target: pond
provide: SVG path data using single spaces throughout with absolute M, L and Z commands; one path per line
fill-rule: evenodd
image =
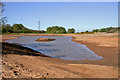
M 42 53 L 49 56 L 57 58 L 60 58 L 66 60 L 74 60 L 78 61 L 83 60 L 98 60 L 102 59 L 102 56 L 99 56 L 94 53 L 94 52 L 89 49 L 84 45 L 71 41 L 72 39 L 72 37 L 68 36 L 23 36 L 21 37 L 16 39 L 6 40 L 6 42 L 12 43 L 16 43 L 21 45 L 25 47 L 27 47 Z M 40 42 L 34 41 L 39 38 L 52 38 L 56 39 L 55 41 L 45 42 Z

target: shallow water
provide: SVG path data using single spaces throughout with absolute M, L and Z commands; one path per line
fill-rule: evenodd
M 103 58 L 101 56 L 97 56 L 95 53 L 90 50 L 84 45 L 71 41 L 72 37 L 68 36 L 23 36 L 21 37 L 16 39 L 6 40 L 6 42 L 13 43 L 21 44 L 22 46 L 31 48 L 32 49 L 33 49 L 42 53 L 49 56 L 59 58 L 66 60 L 78 60 L 76 61 L 83 60 L 99 60 Z M 39 38 L 52 38 L 56 39 L 55 41 L 45 42 L 40 42 L 34 41 Z

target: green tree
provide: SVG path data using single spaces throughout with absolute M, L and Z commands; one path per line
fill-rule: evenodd
M 68 33 L 75 33 L 75 29 L 73 27 L 72 29 L 68 29 Z
M 66 33 L 66 29 L 64 27 L 60 27 L 58 31 L 58 33 L 62 34 L 65 33 Z
M 90 31 L 85 31 L 87 33 Z
M 12 25 L 12 27 L 8 24 L 2 24 L 2 26 L 0 26 L 0 32 L 5 33 L 45 33 L 47 31 L 43 31 L 42 29 L 42 31 L 34 30 L 29 29 L 25 27 L 21 24 L 16 24 Z
M 13 32 L 11 26 L 8 24 L 2 24 L 1 28 L 0 26 L 0 31 L 3 33 L 8 33 L 6 32 L 12 33 Z
M 51 26 L 53 27 L 48 27 L 47 29 L 47 33 L 62 33 L 60 34 L 66 33 L 66 29 L 63 27 L 55 26 Z
M 59 27 L 60 26 L 53 26 L 51 32 L 54 33 L 58 33 Z
M 97 29 L 93 30 L 91 31 L 93 32 L 99 32 L 99 30 Z
M 100 32 L 106 32 L 108 30 L 106 28 L 102 28 L 101 30 L 100 28 Z
M 47 29 L 47 33 L 52 33 L 51 30 L 52 32 L 52 27 L 48 27 Z
M 28 29 L 26 28 L 21 24 L 14 24 L 13 23 L 12 28 L 15 33 L 20 33 L 23 32 L 21 33 L 28 32 Z

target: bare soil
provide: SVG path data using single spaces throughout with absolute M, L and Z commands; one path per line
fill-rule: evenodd
M 97 54 L 97 55 L 102 56 L 103 56 L 103 59 L 101 60 L 90 60 L 78 61 L 64 60 L 57 58 L 52 58 L 41 53 L 35 51 L 28 48 L 23 47 L 19 45 L 7 43 L 3 43 L 3 47 L 2 64 L 3 64 L 2 71 L 2 77 L 7 78 L 117 78 L 118 76 L 118 47 L 119 46 L 115 45 L 119 43 L 117 41 L 118 37 L 113 37 L 117 35 L 115 34 L 95 34 L 89 35 L 71 34 L 64 34 L 61 36 L 72 36 L 74 41 L 81 44 L 88 45 L 86 46 Z M 27 36 L 24 34 L 20 35 L 3 35 L 2 41 L 6 40 L 7 39 L 17 38 L 20 36 Z M 39 34 L 34 34 L 35 36 Z M 41 34 L 44 35 L 48 35 L 46 34 Z M 93 39 L 93 42 L 90 41 Z M 103 40 L 107 40 L 107 42 L 105 41 Z M 31 35 L 33 34 L 28 34 Z M 50 35 L 52 34 L 47 34 Z M 53 33 L 52 36 L 54 35 Z M 56 34 L 55 36 L 57 36 Z M 101 38 L 103 39 L 100 39 Z M 110 43 L 112 44 L 109 44 Z
M 42 42 L 44 42 L 53 41 L 57 39 L 49 38 L 39 38 L 34 41 Z

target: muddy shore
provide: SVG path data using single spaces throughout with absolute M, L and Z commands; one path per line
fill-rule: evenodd
M 112 37 L 118 35 L 116 34 L 111 34 L 114 36 L 110 37 L 112 36 L 96 37 L 94 38 L 92 37 L 87 36 L 87 38 L 85 35 L 85 37 L 86 39 L 83 38 L 84 36 L 82 37 L 76 37 L 76 35 L 70 34 L 66 35 L 68 34 L 62 34 L 64 35 L 60 34 L 40 34 L 40 36 L 72 36 L 72 41 L 85 45 L 91 50 L 97 54 L 98 56 L 102 56 L 104 58 L 101 60 L 91 60 L 75 61 L 66 61 L 70 63 L 72 62 L 73 63 L 89 64 L 95 64 L 96 66 L 96 64 L 100 65 L 113 66 L 117 67 L 118 65 L 118 44 L 117 46 L 118 42 L 118 38 L 116 37 Z M 21 36 L 28 36 L 28 34 L 25 34 L 21 35 L 3 35 L 2 38 L 3 43 L 4 41 L 5 40 L 19 38 Z M 109 42 L 113 43 L 113 45 L 108 46 L 104 46 L 104 45 L 102 46 L 98 46 L 102 44 L 99 43 L 104 43 L 105 45 L 108 44 L 108 45 L 111 43 L 106 43 L 105 44 L 105 40 L 107 40 L 107 42 Z M 29 34 L 29 36 L 37 36 L 37 34 Z M 90 42 L 90 38 L 91 39 L 93 38 L 93 40 L 95 42 Z M 101 37 L 101 40 L 103 39 L 104 41 L 101 41 L 98 43 L 98 42 L 100 39 Z M 116 44 L 115 46 L 114 44 L 115 42 Z M 81 40 L 78 39 L 83 39 Z M 99 40 L 97 41 L 94 40 Z
M 86 45 L 87 45 L 88 48 L 96 53 L 97 55 L 102 56 L 103 56 L 103 59 L 101 60 L 93 60 L 75 61 L 63 60 L 56 58 L 51 58 L 47 56 L 32 50 L 27 48 L 27 49 L 19 45 L 12 44 L 3 42 L 3 63 L 6 63 L 3 66 L 4 72 L 3 77 L 30 77 L 30 75 L 27 75 L 23 76 L 22 74 L 26 74 L 22 72 L 25 70 L 19 69 L 19 73 L 17 70 L 16 73 L 17 71 L 16 76 L 14 72 L 16 69 L 17 68 L 13 66 L 18 65 L 20 67 L 21 67 L 20 64 L 25 65 L 24 66 L 24 68 L 28 70 L 26 70 L 28 74 L 30 69 L 32 69 L 32 72 L 36 72 L 36 70 L 34 66 L 33 66 L 30 68 L 30 65 L 34 64 L 36 66 L 41 66 L 41 68 L 45 68 L 46 69 L 44 71 L 40 72 L 41 76 L 39 76 L 36 74 L 34 74 L 30 73 L 32 77 L 50 77 L 62 78 L 66 77 L 71 78 L 76 77 L 80 78 L 81 77 L 89 77 L 87 78 L 96 77 L 94 78 L 103 77 L 117 77 L 117 73 L 118 57 L 118 49 L 116 45 L 116 47 L 100 46 L 99 47 L 98 43 L 93 42 L 95 43 L 88 42 L 84 40 L 83 41 L 79 40 L 76 40 L 76 37 L 73 37 L 73 40 L 71 40 L 81 44 Z M 24 35 L 11 35 L 13 36 L 8 35 L 3 35 L 3 37 L 2 41 L 6 40 L 6 39 L 16 38 Z M 56 70 L 57 69 L 55 69 L 52 71 L 56 74 L 54 75 L 49 72 L 49 68 L 55 68 L 55 65 L 56 67 L 58 70 L 57 71 L 60 72 L 60 74 L 55 72 Z M 78 67 L 82 69 L 83 68 L 85 68 L 89 71 L 85 73 L 82 70 L 78 70 Z M 97 69 L 92 71 L 94 72 L 93 73 L 89 72 L 92 68 L 90 67 L 93 66 Z M 111 73 L 106 72 L 104 73 L 105 69 L 107 72 L 106 68 L 110 69 L 110 71 Z M 64 73 L 64 76 L 60 75 L 61 73 L 62 70 L 62 72 L 66 71 L 69 73 Z M 9 72 L 9 71 L 14 74 L 12 75 L 9 74 L 11 73 L 6 73 L 5 70 Z M 99 75 L 102 74 L 97 72 L 101 72 L 102 70 L 105 75 L 103 76 L 104 75 Z M 44 67 L 48 65 L 48 64 L 51 66 L 46 68 Z M 8 68 L 10 67 L 14 68 L 12 69 Z M 97 74 L 95 75 L 91 75 L 95 73 Z M 21 56 L 22 55 L 19 53 L 25 54 Z M 72 73 L 74 75 L 69 75 Z M 14 45 L 14 47 L 10 46 L 13 45 Z M 29 60 L 32 61 L 32 62 L 29 62 Z M 16 64 L 16 62 L 19 63 L 19 64 Z M 36 55 L 37 53 L 37 56 L 33 56 Z M 35 63 L 32 63 L 34 62 L 35 60 Z M 60 67 L 58 67 L 59 64 Z M 26 68 L 27 66 L 28 68 L 28 69 Z M 9 38 L 7 37 L 9 36 Z M 17 62 L 16 60 L 17 58 Z M 87 68 L 86 66 L 87 64 Z M 38 67 L 37 69 L 39 69 Z M 112 74 L 113 76 L 111 76 Z M 74 65 L 76 66 L 73 66 Z M 20 74 L 21 73 L 21 76 Z M 81 73 L 83 74 L 80 74 Z M 114 75 L 113 74 L 114 72 Z M 68 75 L 70 76 L 67 76 Z

